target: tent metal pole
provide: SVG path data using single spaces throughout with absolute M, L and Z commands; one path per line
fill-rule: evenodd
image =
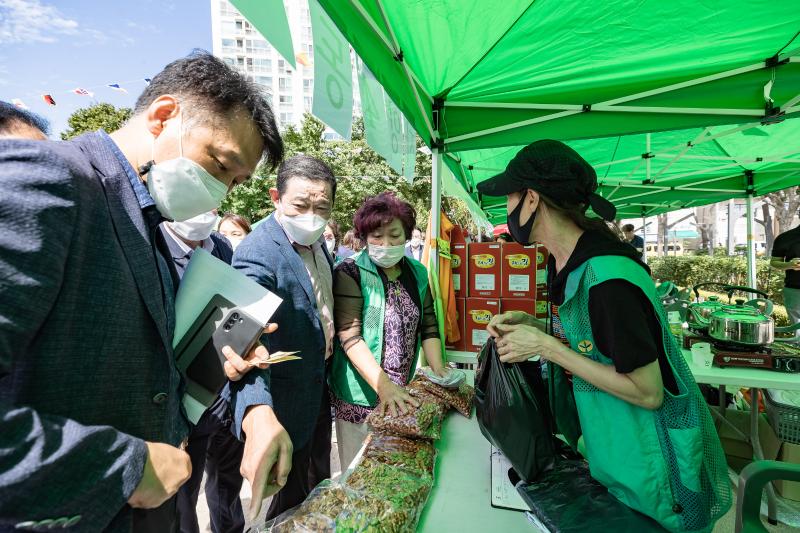
M 647 220 L 646 213 L 643 208 L 642 213 L 642 237 L 644 244 L 642 252 L 642 257 L 645 263 L 647 263 Z
M 753 233 L 754 227 L 753 197 L 752 193 L 747 195 L 746 200 L 747 234 L 747 263 L 748 285 L 752 288 L 757 288 L 756 283 L 756 258 Z
M 653 179 L 657 179 L 676 162 L 683 157 L 685 157 L 685 155 L 694 145 L 694 144 L 704 136 L 705 136 L 710 129 L 709 127 L 703 129 L 701 133 L 692 141 L 686 144 L 679 153 L 674 156 L 672 160 L 671 160 L 655 175 Z
M 728 229 L 727 248 L 727 252 L 729 256 L 733 256 L 735 251 L 735 219 L 734 217 L 735 203 L 733 199 L 728 199 Z
M 445 139 L 445 142 L 449 144 L 452 143 L 511 130 L 535 124 L 553 120 L 582 113 L 582 111 L 563 111 L 561 112 L 522 121 L 502 126 L 496 127 L 452 137 Z
M 434 130 L 433 126 L 420 98 L 418 88 L 411 71 L 406 61 L 402 59 L 402 53 L 391 25 L 381 1 L 382 0 L 376 0 L 377 5 L 381 13 L 385 25 L 389 32 L 393 51 L 396 59 L 401 63 L 402 67 L 413 93 L 420 113 L 423 117 L 427 128 L 432 140 L 439 140 Z
M 646 148 L 645 152 L 648 156 L 646 159 L 646 180 L 649 184 L 651 181 L 651 157 L 649 157 L 651 150 L 651 134 L 647 132 L 646 137 Z
M 744 116 L 761 117 L 765 114 L 763 109 L 743 109 L 721 108 L 694 108 L 643 106 L 610 105 L 596 104 L 591 107 L 591 111 L 606 112 L 649 113 L 658 114 L 667 114 L 729 116 Z
M 432 148 L 432 178 L 431 201 L 431 211 L 432 215 L 431 220 L 431 234 L 436 241 L 437 245 L 430 248 L 430 259 L 429 264 L 433 266 L 434 272 L 431 274 L 436 278 L 438 278 L 439 259 L 438 246 L 438 239 L 440 234 L 441 218 L 441 203 L 442 199 L 441 192 L 442 176 L 443 164 L 441 151 L 437 148 Z
M 358 0 L 351 0 L 351 5 L 358 11 L 365 22 L 369 25 L 373 32 L 384 44 L 389 51 L 394 55 L 397 53 L 390 42 L 380 29 L 375 22 L 366 11 Z M 409 69 L 410 75 L 419 86 L 419 88 L 430 102 L 433 103 L 433 98 L 427 93 L 414 72 Z M 388 22 L 386 27 L 389 27 Z

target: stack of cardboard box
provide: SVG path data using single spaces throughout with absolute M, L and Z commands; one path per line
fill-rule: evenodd
M 542 245 L 523 246 L 515 243 L 501 244 L 496 242 L 474 243 L 452 242 L 451 247 L 451 262 L 461 334 L 461 340 L 448 346 L 450 350 L 478 352 L 488 338 L 486 327 L 493 316 L 502 312 L 521 310 L 545 319 L 547 315 L 546 268 L 548 253 Z

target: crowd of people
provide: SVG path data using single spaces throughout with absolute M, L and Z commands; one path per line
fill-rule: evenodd
M 324 161 L 302 154 L 284 160 L 283 145 L 271 108 L 256 85 L 209 53 L 195 53 L 167 65 L 139 96 L 131 119 L 116 132 L 95 131 L 68 141 L 47 141 L 43 124 L 14 107 L 2 107 L 0 128 L 0 398 L 0 529 L 39 530 L 76 526 L 85 531 L 200 531 L 195 508 L 204 472 L 212 531 L 241 531 L 246 521 L 238 493 L 245 478 L 252 485 L 251 517 L 270 496 L 269 519 L 301 503 L 319 482 L 331 476 L 332 429 L 335 425 L 340 465 L 351 463 L 367 434 L 365 419 L 376 408 L 403 414 L 419 404 L 406 390 L 419 352 L 435 374 L 445 375 L 439 328 L 423 258 L 424 238 L 412 206 L 388 191 L 363 201 L 344 236 L 332 218 L 338 181 Z M 622 242 L 603 220 L 586 217 L 589 206 L 606 221 L 614 220 L 614 206 L 597 195 L 595 171 L 577 153 L 557 141 L 538 141 L 520 151 L 503 173 L 479 185 L 482 194 L 507 197 L 509 234 L 501 238 L 525 244 L 541 241 L 551 253 L 548 269 L 553 329 L 545 334 L 531 315 L 515 312 L 496 315 L 488 326 L 503 361 L 525 363 L 534 355 L 569 373 L 557 398 L 570 398 L 589 448 L 591 473 L 619 499 L 675 531 L 690 522 L 708 526 L 726 503 L 714 460 L 720 449 L 708 432 L 697 389 L 653 299 L 653 285 L 637 251 Z M 246 354 L 224 347 L 226 386 L 196 424 L 190 424 L 182 406 L 183 381 L 174 361 L 175 295 L 194 250 L 202 248 L 283 299 L 256 347 Z M 217 215 L 226 193 L 250 178 L 260 161 L 278 172 L 276 186 L 268 191 L 275 212 L 253 225 L 236 214 Z M 269 368 L 269 352 L 299 352 L 301 359 Z M 568 428 L 558 428 L 570 439 L 578 439 Z

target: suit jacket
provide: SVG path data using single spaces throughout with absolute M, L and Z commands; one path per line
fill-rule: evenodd
M 159 229 L 162 234 L 171 255 L 172 260 L 179 277 L 182 278 L 193 254 L 193 250 L 185 252 L 174 236 L 169 233 L 162 224 Z M 232 261 L 233 250 L 231 244 L 226 237 L 221 234 L 216 232 L 212 232 L 209 237 L 213 244 L 211 251 L 211 255 L 230 265 Z
M 181 383 L 172 352 L 174 286 L 163 253 L 156 255 L 151 244 L 153 217 L 160 218 L 153 207 L 141 208 L 125 169 L 101 131 L 66 142 L 0 140 L 0 407 L 0 529 L 41 530 L 66 524 L 69 531 L 131 530 L 134 514 L 125 503 L 141 479 L 146 456 L 145 440 L 179 445 L 190 429 L 180 407 Z M 245 382 L 238 387 L 245 397 L 250 386 Z
M 279 325 L 276 332 L 262 337 L 262 342 L 269 351 L 298 351 L 302 359 L 278 364 L 267 370 L 259 371 L 269 385 L 272 406 L 279 420 L 291 437 L 295 450 L 299 450 L 308 445 L 319 413 L 325 377 L 325 339 L 310 278 L 304 262 L 272 214 L 240 243 L 234 252 L 233 266 L 284 300 L 271 320 Z M 332 261 L 321 238 L 322 248 L 332 270 Z

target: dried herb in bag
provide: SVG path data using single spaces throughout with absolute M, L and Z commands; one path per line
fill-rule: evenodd
M 391 435 L 377 433 L 373 433 L 363 455 L 363 459 L 371 459 L 388 465 L 402 468 L 412 471 L 429 474 L 433 472 L 435 462 L 436 450 L 429 440 L 413 439 Z
M 391 415 L 387 408 L 384 414 L 383 406 L 379 404 L 368 417 L 366 421 L 372 428 L 386 433 L 417 438 L 439 439 L 441 435 L 441 424 L 445 412 L 445 408 L 439 399 L 426 394 L 421 394 L 410 391 L 420 402 L 419 407 L 409 410 L 404 414 Z
M 450 407 L 455 409 L 465 416 L 469 418 L 471 417 L 473 399 L 475 392 L 473 387 L 465 383 L 461 383 L 458 388 L 454 389 L 445 388 L 432 382 L 422 375 L 414 379 L 409 386 L 437 397 L 441 399 Z

